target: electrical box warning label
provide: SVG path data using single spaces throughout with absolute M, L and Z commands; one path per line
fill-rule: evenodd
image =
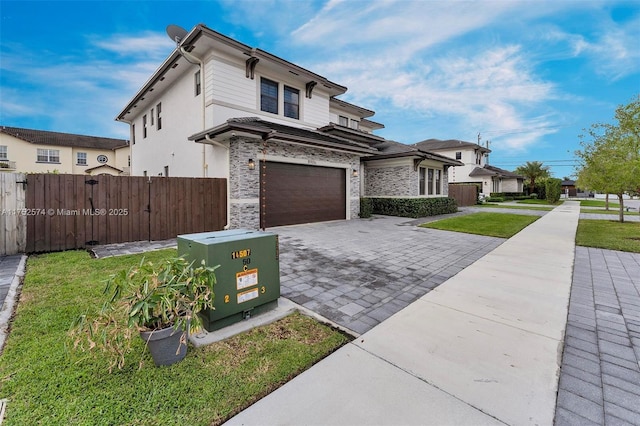
M 258 268 L 236 273 L 237 290 L 239 290 L 253 286 L 258 285 Z
M 252 290 L 237 294 L 237 304 L 239 304 L 255 299 L 259 297 L 259 292 L 257 288 Z

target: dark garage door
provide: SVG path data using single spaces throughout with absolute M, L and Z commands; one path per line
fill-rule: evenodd
M 261 228 L 277 226 L 346 219 L 346 170 L 342 169 L 273 162 L 261 163 Z

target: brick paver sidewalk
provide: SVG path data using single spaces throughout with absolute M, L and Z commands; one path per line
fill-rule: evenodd
M 576 254 L 567 328 L 559 386 L 555 425 L 618 425 L 623 424 L 640 425 L 640 254 L 620 252 L 593 248 L 576 247 Z

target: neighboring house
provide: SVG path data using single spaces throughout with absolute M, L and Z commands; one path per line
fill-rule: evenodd
M 429 139 L 412 145 L 416 148 L 438 154 L 460 161 L 465 165 L 452 167 L 449 173 L 449 183 L 477 183 L 481 193 L 485 195 L 494 192 L 523 192 L 524 178 L 512 172 L 486 164 L 488 156 L 491 150 L 475 143 L 453 140 Z
M 5 126 L 0 126 L 0 172 L 46 173 L 50 172 L 76 174 L 87 174 L 94 175 L 104 173 L 115 175 L 128 174 L 129 166 L 129 148 L 127 140 L 63 133 Z
M 575 185 L 575 181 L 573 180 L 564 180 L 561 182 L 562 190 L 562 194 L 563 194 L 568 197 L 576 197 L 578 192 L 578 190 Z
M 248 46 L 199 24 L 179 40 L 179 45 L 115 119 L 131 125 L 132 175 L 162 175 L 228 178 L 228 215 L 230 228 L 255 228 L 359 217 L 360 196 L 446 196 L 447 168 L 460 162 L 386 140 L 371 133 L 385 126 L 369 119 L 375 112 L 336 98 L 346 92 L 347 88 L 299 66 L 259 49 Z

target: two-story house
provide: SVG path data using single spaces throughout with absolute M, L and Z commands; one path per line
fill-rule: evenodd
M 375 112 L 336 98 L 346 92 L 347 88 L 313 72 L 262 50 L 241 43 L 200 24 L 177 39 L 177 47 L 124 108 L 116 119 L 131 125 L 132 175 L 153 175 L 227 178 L 228 185 L 228 215 L 230 227 L 256 228 L 358 217 L 360 197 L 364 195 L 407 196 L 447 196 L 447 167 L 463 163 L 439 155 L 426 153 L 417 148 L 391 142 L 372 133 L 385 126 L 370 119 Z
M 0 172 L 47 173 L 89 174 L 93 175 L 105 173 L 113 175 L 128 174 L 129 168 L 129 144 L 127 140 L 38 130 L 4 126 L 0 126 Z
M 487 164 L 487 158 L 491 150 L 475 143 L 453 140 L 428 139 L 412 145 L 416 148 L 445 156 L 461 162 L 465 165 L 450 167 L 449 172 L 449 183 L 453 184 L 460 183 L 474 183 L 478 185 L 481 193 L 487 196 L 491 193 L 502 193 L 507 192 L 514 193 L 523 191 L 523 177 L 515 173 Z

